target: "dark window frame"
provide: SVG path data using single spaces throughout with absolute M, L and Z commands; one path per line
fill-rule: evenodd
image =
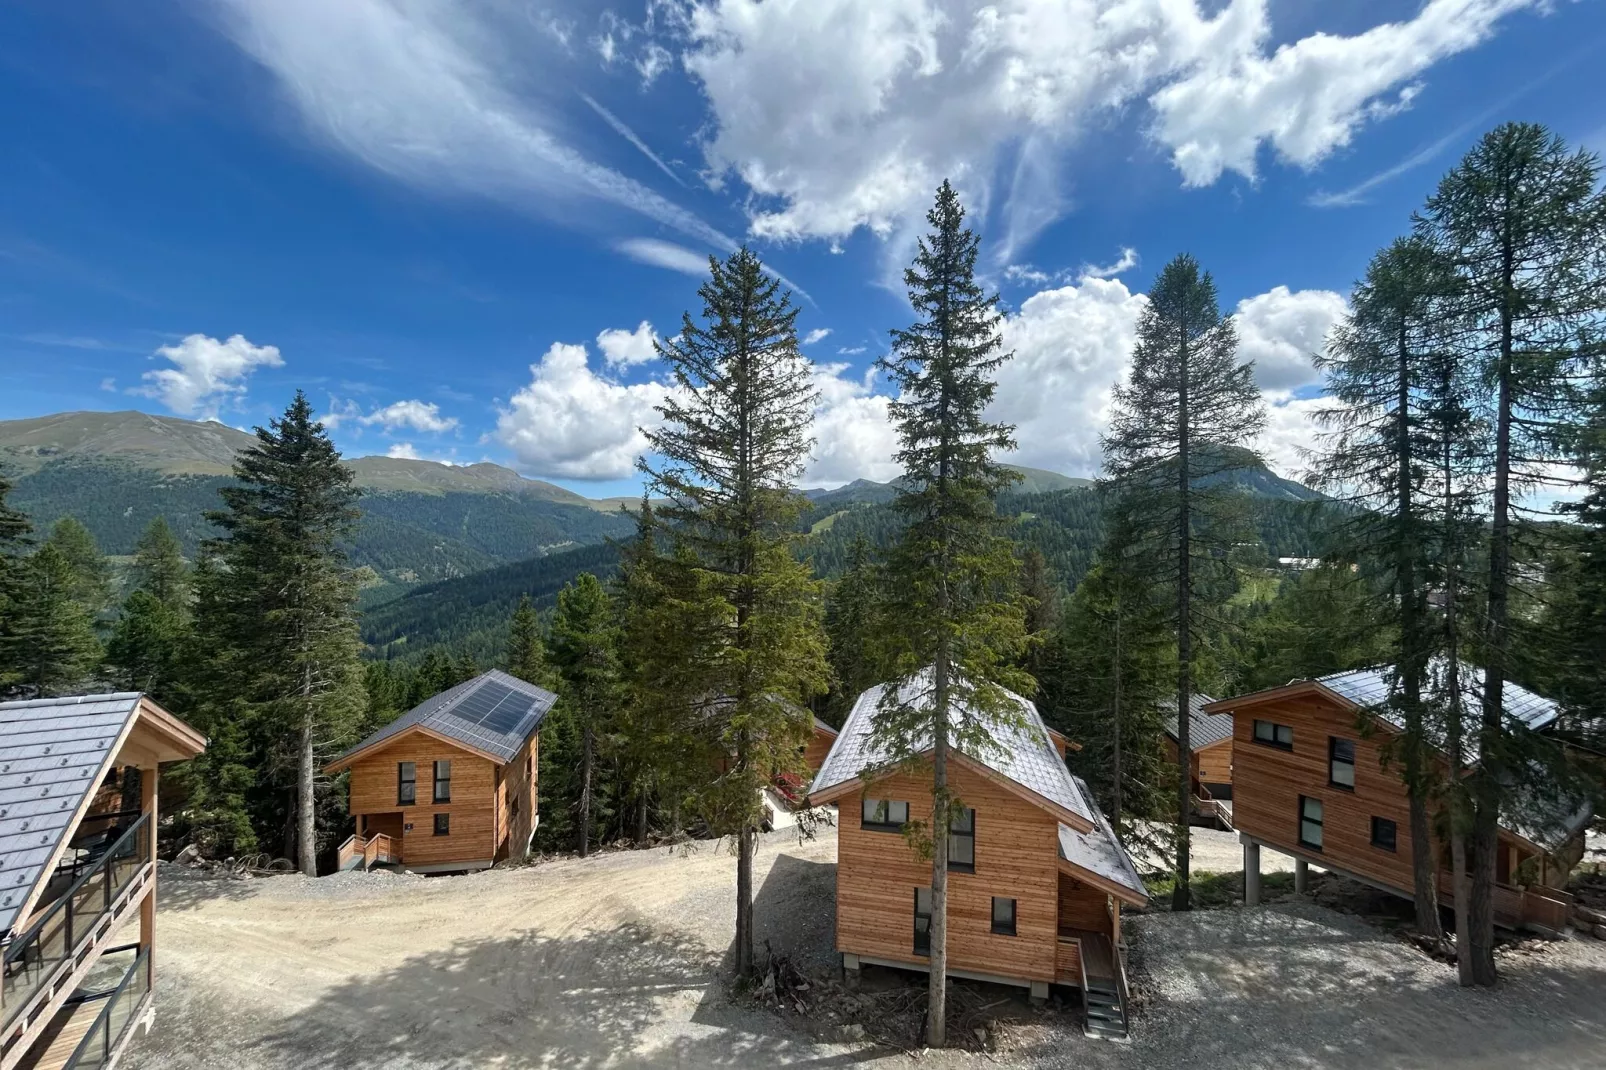
M 909 819 L 909 803 L 903 800 L 879 799 L 866 796 L 861 798 L 861 829 L 882 832 L 900 832 Z M 884 814 L 881 818 L 865 817 L 868 804 L 875 804 L 877 815 Z M 903 816 L 901 820 L 893 820 L 894 807 L 901 807 Z
M 993 934 L 1013 937 L 1017 935 L 1018 911 L 1018 904 L 1015 898 L 993 896 L 992 901 L 991 930 Z M 1009 904 L 1007 923 L 999 920 L 999 906 L 1002 902 Z
M 397 785 L 397 806 L 416 805 L 416 762 L 398 762 Z
M 1375 848 L 1397 854 L 1398 830 L 1397 824 L 1394 820 L 1374 815 L 1371 819 L 1371 831 L 1370 844 Z M 1380 837 L 1379 832 L 1384 825 L 1388 830 L 1387 843 Z
M 952 822 L 950 822 L 948 837 L 949 856 L 947 869 L 951 872 L 975 873 L 976 811 L 972 808 L 967 808 L 965 812 L 969 817 L 969 831 L 954 832 Z M 955 840 L 969 840 L 969 861 L 954 861 Z
M 914 887 L 913 935 L 913 953 L 917 956 L 930 957 L 930 930 L 933 908 L 929 900 L 925 912 L 921 911 L 921 892 L 925 893 L 929 899 L 931 892 L 930 887 Z M 921 927 L 922 918 L 925 922 L 925 929 Z
M 433 762 L 432 771 L 433 776 L 432 797 L 434 803 L 449 803 L 451 799 L 451 759 L 438 759 Z M 444 778 L 442 774 L 442 766 L 445 770 Z
M 1260 745 L 1288 751 L 1293 751 L 1293 732 L 1292 727 L 1263 719 L 1255 719 L 1252 728 L 1252 741 Z M 1270 729 L 1269 735 L 1263 737 L 1261 733 L 1261 726 L 1265 726 Z M 1280 738 L 1285 733 L 1286 739 Z
M 433 815 L 433 836 L 450 836 L 450 812 L 438 813 Z
M 1298 827 L 1297 832 L 1298 842 L 1301 848 L 1319 852 L 1323 852 L 1323 843 L 1306 840 L 1305 827 L 1307 822 L 1314 825 L 1323 841 L 1325 837 L 1325 803 L 1318 797 L 1300 795 L 1297 814 Z M 1313 819 L 1306 816 L 1306 803 L 1314 803 L 1321 809 L 1321 816 Z
M 1342 790 L 1351 792 L 1355 792 L 1356 756 L 1356 746 L 1355 741 L 1340 737 L 1330 736 L 1328 752 L 1329 774 L 1329 786 Z M 1348 784 L 1335 778 L 1335 771 L 1340 764 L 1348 764 L 1350 781 Z M 1347 761 L 1341 761 L 1337 754 L 1340 747 L 1347 747 L 1349 754 Z

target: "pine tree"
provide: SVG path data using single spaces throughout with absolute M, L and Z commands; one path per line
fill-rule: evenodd
M 1513 668 L 1511 581 L 1545 526 L 1524 523 L 1519 502 L 1525 492 L 1545 484 L 1554 465 L 1566 460 L 1564 428 L 1578 419 L 1582 378 L 1598 355 L 1598 325 L 1606 307 L 1606 193 L 1600 189 L 1598 158 L 1584 151 L 1570 152 L 1562 140 L 1538 124 L 1508 123 L 1490 132 L 1441 182 L 1418 219 L 1418 231 L 1452 266 L 1457 286 L 1444 312 L 1454 328 L 1456 355 L 1479 371 L 1485 392 L 1489 438 L 1486 455 L 1490 484 L 1483 623 L 1478 652 L 1484 664 L 1476 742 L 1479 760 L 1471 775 L 1472 833 L 1470 927 L 1471 980 L 1480 985 L 1494 985 L 1493 902 L 1501 806 L 1527 762 L 1511 752 L 1515 741 L 1505 728 L 1504 685 Z
M 1039 549 L 1029 546 L 1021 554 L 1019 586 L 1025 606 L 1025 621 L 1029 644 L 1023 664 L 1025 669 L 1040 686 L 1046 667 L 1047 656 L 1045 651 L 1058 627 L 1061 610 L 1057 585 L 1045 558 Z
M 188 616 L 141 587 L 135 590 L 125 599 L 118 619 L 106 644 L 105 659 L 123 688 L 145 692 L 165 708 L 173 709 L 180 706 L 182 659 L 190 638 Z
M 882 620 L 880 580 L 877 569 L 871 559 L 868 541 L 860 533 L 851 546 L 848 568 L 831 587 L 826 603 L 825 620 L 832 685 L 826 708 L 826 719 L 837 727 L 843 723 L 859 695 L 881 680 L 876 652 Z
M 1390 702 L 1404 731 L 1396 746 L 1408 795 L 1416 925 L 1425 937 L 1442 944 L 1436 860 L 1429 820 L 1429 804 L 1439 782 L 1424 712 L 1424 688 L 1432 653 L 1434 629 L 1428 617 L 1428 520 L 1421 501 L 1424 457 L 1435 450 L 1421 416 L 1423 380 L 1431 354 L 1444 343 L 1442 303 L 1453 287 L 1444 263 L 1427 241 L 1415 237 L 1398 240 L 1371 260 L 1365 280 L 1352 295 L 1350 313 L 1333 333 L 1326 357 L 1317 359 L 1335 407 L 1321 415 L 1330 430 L 1318 462 L 1320 484 L 1358 508 L 1346 511 L 1342 534 L 1349 550 L 1384 573 L 1390 596 L 1378 602 L 1399 644 L 1392 671 Z
M 39 696 L 54 696 L 70 692 L 86 682 L 102 655 L 90 612 L 80 600 L 83 577 L 69 557 L 55 543 L 47 542 L 25 560 L 13 614 L 14 651 L 21 683 L 33 689 Z
M 253 702 L 256 725 L 276 764 L 281 761 L 295 769 L 289 830 L 300 871 L 316 876 L 317 842 L 315 826 L 319 756 L 351 740 L 365 703 L 355 613 L 356 587 L 344 550 L 356 525 L 358 489 L 303 393 L 299 392 L 282 417 L 256 430 L 256 443 L 237 454 L 233 473 L 238 485 L 221 488 L 225 509 L 207 515 L 225 534 L 215 547 L 228 576 L 224 582 L 235 629 L 231 639 L 243 656 L 238 663 L 248 673 L 241 690 Z
M 1223 532 L 1232 511 L 1241 507 L 1229 487 L 1211 478 L 1245 463 L 1241 444 L 1257 435 L 1265 420 L 1251 365 L 1237 362 L 1237 337 L 1232 320 L 1220 314 L 1213 280 L 1191 256 L 1181 255 L 1166 265 L 1157 277 L 1139 321 L 1137 342 L 1127 383 L 1116 386 L 1110 431 L 1103 441 L 1106 471 L 1115 485 L 1123 518 L 1150 543 L 1154 578 L 1172 591 L 1177 652 L 1176 708 L 1188 711 L 1194 683 L 1193 644 L 1203 622 L 1196 597 L 1205 578 L 1201 572 L 1214 566 L 1235 539 Z M 1179 717 L 1178 756 L 1177 877 L 1173 894 L 1173 910 L 1190 909 L 1188 817 L 1191 811 L 1189 718 Z
M 750 250 L 742 249 L 725 261 L 710 260 L 711 278 L 698 290 L 704 304 L 700 323 L 686 313 L 680 333 L 657 346 L 677 388 L 659 409 L 665 422 L 646 436 L 660 464 L 641 463 L 653 491 L 669 501 L 660 511 L 684 549 L 669 561 L 671 600 L 686 611 L 674 646 L 685 654 L 687 670 L 676 693 L 700 704 L 710 746 L 730 756 L 723 772 L 698 797 L 717 832 L 735 834 L 737 854 L 736 971 L 745 980 L 754 973 L 752 864 L 763 789 L 780 773 L 798 768 L 812 722 L 802 704 L 826 686 L 819 585 L 792 551 L 803 500 L 794 487 L 813 445 L 809 435 L 817 393 L 812 387 L 810 365 L 799 353 L 792 300 Z
M 55 548 L 68 565 L 72 577 L 70 597 L 81 605 L 92 621 L 107 608 L 111 600 L 111 575 L 109 566 L 88 529 L 75 517 L 67 516 L 56 521 L 45 543 Z
M 561 699 L 579 726 L 581 741 L 579 794 L 577 799 L 578 851 L 582 858 L 589 854 L 598 737 L 609 730 L 618 701 L 620 686 L 616 630 L 613 607 L 604 586 L 591 573 L 582 573 L 560 592 L 552 632 L 552 657 L 563 684 Z
M 18 627 L 26 565 L 24 558 L 31 541 L 32 528 L 26 515 L 8 505 L 7 498 L 13 488 L 11 482 L 0 471 L 0 691 L 22 677 Z
M 190 575 L 182 553 L 182 547 L 165 518 L 158 515 L 147 527 L 137 543 L 132 571 L 132 578 L 136 588 L 147 592 L 165 605 L 181 611 L 187 609 L 190 593 Z
M 546 658 L 539 618 L 527 593 L 521 597 L 509 624 L 507 663 L 507 671 L 512 675 L 536 686 L 547 686 L 550 671 Z
M 927 1040 L 934 1048 L 944 1045 L 946 1029 L 948 828 L 964 807 L 947 780 L 950 749 L 985 754 L 997 747 L 993 733 L 1023 716 L 1006 687 L 1030 693 L 1031 681 L 1016 666 L 1024 646 L 1024 611 L 1014 589 L 1019 570 L 995 499 L 1016 477 L 994 459 L 995 452 L 1013 449 L 1012 428 L 984 419 L 995 390 L 994 373 L 1011 356 L 1002 350 L 997 296 L 987 294 L 974 278 L 979 238 L 965 226 L 959 196 L 945 180 L 927 217 L 932 230 L 920 239 L 917 256 L 903 278 L 918 319 L 910 328 L 893 331 L 891 355 L 880 363 L 899 391 L 889 407 L 901 443 L 896 457 L 903 469 L 894 506 L 909 523 L 887 561 L 889 663 L 896 677 L 872 718 L 873 735 L 888 760 L 923 768 L 928 750 L 932 775 L 932 822 L 929 828 L 910 827 L 905 833 L 932 864 Z

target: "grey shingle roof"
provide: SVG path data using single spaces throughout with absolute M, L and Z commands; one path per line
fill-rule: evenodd
M 1045 727 L 1032 702 L 1011 693 L 1010 697 L 1020 705 L 1025 719 L 1024 727 L 995 727 L 992 734 L 998 745 L 997 753 L 966 755 L 1091 822 L 1092 810 L 1049 740 Z M 811 787 L 811 793 L 857 778 L 864 771 L 888 764 L 888 757 L 872 737 L 872 717 L 888 685 L 876 685 L 859 696 Z M 922 673 L 904 686 L 902 701 L 912 704 L 929 691 L 928 675 Z M 962 718 L 972 715 L 965 709 L 955 709 L 954 716 Z
M 1146 888 L 1132 860 L 1095 801 L 1085 782 L 1073 776 L 1076 785 L 1092 809 L 1095 826 L 1094 833 L 1080 833 L 1063 824 L 1059 825 L 1059 856 L 1080 868 L 1100 876 L 1147 898 Z
M 1190 694 L 1190 749 L 1194 751 L 1232 737 L 1234 723 L 1231 713 L 1204 713 L 1203 707 L 1216 701 L 1209 696 L 1195 692 Z M 1178 725 L 1168 721 L 1164 731 L 1173 740 L 1178 739 Z M 1176 700 L 1172 698 L 1159 702 L 1162 708 L 1175 715 Z
M 1318 682 L 1360 706 L 1372 708 L 1387 720 L 1392 712 L 1386 705 L 1390 696 L 1392 666 L 1385 665 L 1371 668 L 1333 674 L 1319 678 Z M 1507 716 L 1516 719 L 1532 730 L 1542 730 L 1556 720 L 1559 714 L 1558 704 L 1507 680 L 1503 686 L 1503 702 Z M 1484 673 L 1478 667 L 1464 666 L 1462 670 L 1462 690 L 1474 703 L 1481 694 Z
M 551 692 L 498 670 L 491 670 L 423 701 L 334 760 L 336 765 L 353 755 L 418 725 L 470 747 L 496 756 L 504 763 L 511 760 L 549 712 L 557 697 Z
M 139 707 L 140 693 L 116 693 L 69 698 L 0 702 L 0 932 L 17 924 L 17 915 L 70 826 L 81 804 L 100 782 L 115 755 L 115 743 Z

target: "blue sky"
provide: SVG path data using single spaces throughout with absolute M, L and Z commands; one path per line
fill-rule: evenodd
M 1289 471 L 1320 389 L 1308 361 L 1372 252 L 1400 232 L 1439 176 L 1488 127 L 1507 118 L 1545 121 L 1572 142 L 1606 149 L 1606 104 L 1598 84 L 1606 11 L 1599 2 L 1219 0 L 1198 6 L 1158 0 L 655 0 L 617 4 L 368 0 L 229 0 L 33 2 L 0 7 L 0 310 L 1 418 L 131 407 L 251 426 L 282 408 L 297 385 L 307 389 L 345 451 L 501 462 L 597 496 L 635 488 L 630 464 L 663 386 L 649 343 L 694 306 L 698 259 L 747 240 L 796 290 L 822 396 L 810 485 L 892 475 L 884 386 L 869 368 L 909 312 L 896 281 L 937 181 L 952 176 L 984 237 L 984 272 L 1003 295 L 1014 362 L 1002 375 L 996 415 L 1019 424 L 1020 463 L 1091 475 L 1110 384 L 1120 375 L 1144 287 L 1170 256 L 1188 250 L 1213 272 L 1273 411 L 1263 449 Z

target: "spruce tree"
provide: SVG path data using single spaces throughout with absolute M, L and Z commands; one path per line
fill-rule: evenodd
M 1445 939 L 1439 919 L 1438 866 L 1429 821 L 1429 805 L 1439 779 L 1424 711 L 1424 693 L 1435 631 L 1429 619 L 1428 518 L 1421 503 L 1424 456 L 1435 450 L 1421 413 L 1427 362 L 1444 340 L 1442 305 L 1453 286 L 1444 263 L 1429 242 L 1416 237 L 1398 240 L 1375 257 L 1352 297 L 1350 312 L 1333 333 L 1326 356 L 1318 359 L 1333 406 L 1320 415 L 1330 429 L 1317 462 L 1319 485 L 1357 508 L 1345 511 L 1341 532 L 1349 552 L 1383 572 L 1389 589 L 1381 621 L 1397 635 L 1389 701 L 1403 729 L 1397 748 L 1407 791 L 1416 924 L 1420 933 L 1439 944 Z
M 164 516 L 157 516 L 146 528 L 137 542 L 131 577 L 136 588 L 147 592 L 165 605 L 181 611 L 187 609 L 190 593 L 190 573 L 184 559 L 181 545 Z
M 686 611 L 675 645 L 687 664 L 677 692 L 699 707 L 709 747 L 729 757 L 722 773 L 699 794 L 699 804 L 718 832 L 735 834 L 737 855 L 736 971 L 745 980 L 754 973 L 752 864 L 763 791 L 780 772 L 796 771 L 813 722 L 803 705 L 827 681 L 818 584 L 792 550 L 804 501 L 795 486 L 811 449 L 810 431 L 817 394 L 811 383 L 811 366 L 798 350 L 795 307 L 779 282 L 766 274 L 757 256 L 744 248 L 723 262 L 710 258 L 710 279 L 698 290 L 704 306 L 699 321 L 686 313 L 680 333 L 657 345 L 677 387 L 659 408 L 664 423 L 646 435 L 658 463 L 641 462 L 653 492 L 669 500 L 660 512 L 684 550 L 670 559 L 671 599 Z
M 582 858 L 589 854 L 595 777 L 599 737 L 609 731 L 619 698 L 620 680 L 614 610 L 605 588 L 592 573 L 582 573 L 560 592 L 552 630 L 552 659 L 562 681 L 561 700 L 579 728 L 581 746 L 576 821 L 578 828 L 578 852 Z
M 1483 622 L 1478 648 L 1484 674 L 1476 736 L 1478 763 L 1471 775 L 1472 833 L 1470 923 L 1471 980 L 1480 985 L 1494 985 L 1493 928 L 1495 870 L 1501 807 L 1527 762 L 1512 751 L 1515 741 L 1505 726 L 1505 683 L 1512 670 L 1512 579 L 1548 529 L 1524 522 L 1521 498 L 1549 481 L 1557 463 L 1565 461 L 1565 428 L 1578 420 L 1583 378 L 1599 358 L 1598 326 L 1606 308 L 1606 195 L 1600 188 L 1598 158 L 1584 151 L 1571 152 L 1560 138 L 1538 124 L 1508 123 L 1488 133 L 1441 182 L 1418 218 L 1418 232 L 1451 264 L 1457 288 L 1446 306 L 1457 356 L 1480 372 L 1488 431 L 1485 459 L 1489 475 L 1487 566 L 1482 586 Z
M 83 576 L 57 544 L 47 542 L 25 560 L 18 593 L 11 615 L 19 682 L 45 697 L 69 693 L 87 683 L 102 653 L 95 635 L 91 613 L 80 599 Z
M 165 708 L 174 709 L 180 705 L 183 657 L 190 640 L 189 620 L 187 615 L 143 588 L 135 590 L 124 600 L 119 617 L 107 641 L 105 653 L 106 662 L 123 688 L 145 692 Z
M 525 682 L 546 687 L 550 671 L 541 632 L 539 617 L 528 594 L 521 597 L 509 624 L 506 670 L 511 674 Z
M 993 734 L 1024 716 L 1005 688 L 1030 693 L 1033 684 L 1016 666 L 1025 644 L 1024 612 L 1015 589 L 1019 569 L 995 499 L 1017 477 L 995 460 L 995 453 L 1014 448 L 1011 427 L 985 419 L 997 369 L 1011 356 L 1002 349 L 997 295 L 987 293 L 974 277 L 979 239 L 964 223 L 964 211 L 952 185 L 944 181 L 926 218 L 930 226 L 904 279 L 917 322 L 892 334 L 892 353 L 879 364 L 899 390 L 888 408 L 899 433 L 898 461 L 903 469 L 894 506 L 907 525 L 887 560 L 889 664 L 895 677 L 872 719 L 873 736 L 889 760 L 932 772 L 932 818 L 930 827 L 910 826 L 905 833 L 932 864 L 927 1040 L 935 1048 L 946 1043 L 948 829 L 964 806 L 947 779 L 950 749 L 985 755 L 998 747 Z
M 826 719 L 836 727 L 842 724 L 859 695 L 881 680 L 876 652 L 882 620 L 882 596 L 879 572 L 871 558 L 868 542 L 860 532 L 852 542 L 847 570 L 831 587 L 826 603 L 825 620 L 832 684 L 826 707 Z
M 300 390 L 282 417 L 256 430 L 256 442 L 238 453 L 233 470 L 237 485 L 220 489 L 225 508 L 207 516 L 225 535 L 216 545 L 235 627 L 230 641 L 241 651 L 242 689 L 253 705 L 252 715 L 271 762 L 295 769 L 290 821 L 295 859 L 304 875 L 316 876 L 317 843 L 315 827 L 319 758 L 350 741 L 363 711 L 364 697 L 355 611 L 356 586 L 345 552 L 359 515 L 353 478 Z
M 70 515 L 56 521 L 45 543 L 55 548 L 68 565 L 72 578 L 70 597 L 81 605 L 93 621 L 110 605 L 112 588 L 110 566 L 96 544 L 93 536 L 81 521 Z
M 1242 444 L 1256 437 L 1265 420 L 1251 365 L 1238 362 L 1234 323 L 1220 314 L 1213 278 L 1190 256 L 1182 255 L 1165 265 L 1151 288 L 1138 324 L 1138 336 L 1127 381 L 1116 386 L 1110 430 L 1103 440 L 1106 470 L 1116 489 L 1122 520 L 1147 541 L 1155 580 L 1171 592 L 1177 652 L 1176 708 L 1188 711 L 1194 684 L 1194 642 L 1203 622 L 1198 597 L 1207 570 L 1217 566 L 1234 539 L 1224 531 L 1231 514 L 1242 507 L 1229 487 L 1214 477 L 1244 464 Z M 1177 866 L 1172 909 L 1190 910 L 1189 860 L 1191 796 L 1189 718 L 1181 716 L 1178 726 Z
M 0 470 L 0 692 L 21 678 L 20 634 L 19 629 L 26 564 L 24 558 L 31 541 L 32 528 L 26 515 L 9 505 L 7 499 L 13 485 Z

